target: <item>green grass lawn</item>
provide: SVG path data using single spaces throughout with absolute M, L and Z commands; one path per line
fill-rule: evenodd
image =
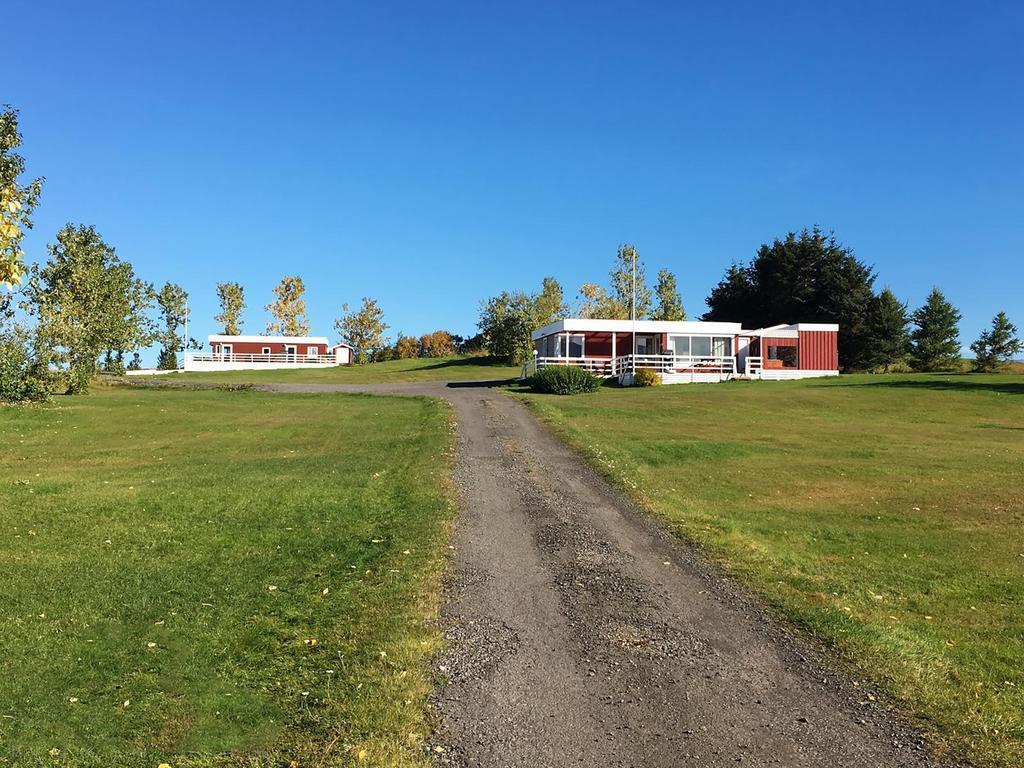
M 573 444 L 680 534 L 704 546 L 731 571 L 766 597 L 776 608 L 827 642 L 866 676 L 882 684 L 902 706 L 951 745 L 986 765 L 1024 765 L 1024 379 L 1015 375 L 857 376 L 796 382 L 742 382 L 635 389 L 602 388 L 597 394 L 568 397 L 528 395 L 528 402 Z
M 448 412 L 440 401 L 355 395 L 274 395 L 248 391 L 189 391 L 100 387 L 88 396 L 58 399 L 48 406 L 0 410 L 0 765 L 204 766 L 209 765 L 420 765 L 423 760 L 424 706 L 430 683 L 426 660 L 440 642 L 433 620 L 453 509 L 448 490 L 452 434 Z
M 238 383 L 244 382 L 261 383 L 299 382 L 303 383 L 344 384 L 438 381 L 463 381 L 508 380 L 519 376 L 521 367 L 506 365 L 504 361 L 482 356 L 461 356 L 445 358 L 413 358 L 361 365 L 340 366 L 320 369 L 305 369 L 254 371 L 196 372 L 172 374 L 174 379 L 186 381 Z

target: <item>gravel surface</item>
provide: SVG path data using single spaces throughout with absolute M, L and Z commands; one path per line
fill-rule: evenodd
M 429 748 L 437 763 L 458 766 L 519 766 L 565 768 L 572 766 L 939 766 L 917 732 L 878 702 L 882 697 L 862 683 L 858 686 L 758 608 L 757 603 L 707 563 L 698 551 L 666 534 L 541 425 L 516 400 L 488 387 L 419 384 L 366 386 L 286 385 L 268 387 L 278 391 L 363 391 L 440 396 L 452 402 L 458 426 L 457 480 L 462 511 L 455 537 L 455 566 L 449 580 L 442 617 L 449 644 L 438 664 L 439 686 L 433 702 L 438 726 Z

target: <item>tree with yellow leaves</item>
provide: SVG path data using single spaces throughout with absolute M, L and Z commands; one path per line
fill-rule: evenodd
M 304 336 L 309 333 L 310 328 L 306 314 L 306 305 L 304 299 L 304 284 L 300 276 L 285 276 L 273 290 L 275 300 L 264 308 L 271 313 L 273 319 L 267 326 L 267 333 L 289 336 Z
M 32 227 L 31 215 L 38 202 L 42 185 L 42 178 L 23 184 L 18 181 L 25 168 L 24 158 L 13 150 L 22 145 L 22 137 L 18 129 L 18 111 L 6 105 L 0 113 L 0 288 L 7 288 L 21 282 L 24 271 L 21 243 L 26 230 Z

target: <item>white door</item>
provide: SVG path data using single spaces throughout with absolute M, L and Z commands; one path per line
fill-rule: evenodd
M 233 350 L 232 345 L 222 345 L 221 350 L 223 357 L 224 361 L 231 361 L 232 352 Z
M 286 360 L 289 362 L 296 362 L 297 347 L 293 345 L 287 345 L 285 350 L 286 352 Z
M 746 367 L 746 359 L 749 353 L 750 341 L 750 337 L 738 337 L 736 343 L 737 373 L 745 373 Z

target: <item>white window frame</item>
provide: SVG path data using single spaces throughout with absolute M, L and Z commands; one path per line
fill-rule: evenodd
M 317 346 L 307 346 L 307 358 L 317 357 L 319 353 Z
M 271 352 L 271 347 L 267 346 L 263 346 L 265 347 L 262 347 L 262 354 L 267 355 L 273 354 Z
M 229 344 L 222 344 L 220 348 L 223 357 L 230 358 L 233 352 L 233 345 Z

